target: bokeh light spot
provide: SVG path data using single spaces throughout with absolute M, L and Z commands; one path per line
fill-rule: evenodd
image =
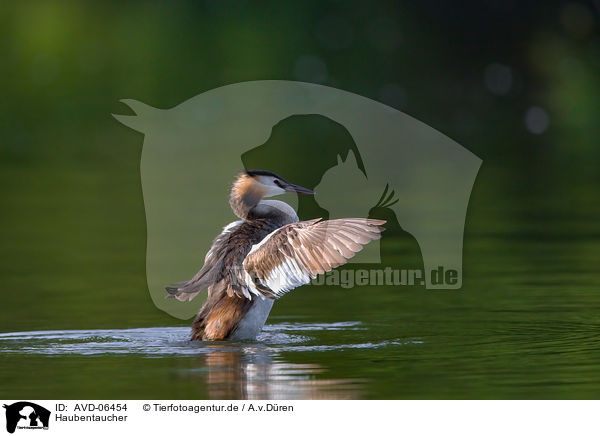
M 493 93 L 499 95 L 505 95 L 510 91 L 513 84 L 513 76 L 512 69 L 505 65 L 497 63 L 492 63 L 486 67 L 484 74 L 484 82 L 488 90 Z
M 527 129 L 532 133 L 537 134 L 541 134 L 547 130 L 550 123 L 550 119 L 548 113 L 544 109 L 537 106 L 531 106 L 527 111 L 525 115 L 525 124 Z

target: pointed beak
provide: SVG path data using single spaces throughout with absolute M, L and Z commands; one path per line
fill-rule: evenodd
M 288 192 L 294 192 L 304 194 L 314 194 L 314 191 L 311 190 L 297 185 L 292 184 L 288 184 L 287 186 L 286 184 L 285 191 Z

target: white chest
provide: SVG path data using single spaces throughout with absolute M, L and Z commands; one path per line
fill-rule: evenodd
M 274 302 L 273 300 L 265 298 L 265 299 L 255 296 L 253 299 L 253 305 L 242 320 L 239 323 L 235 331 L 229 338 L 231 340 L 248 340 L 256 338 L 262 329 L 267 319 Z

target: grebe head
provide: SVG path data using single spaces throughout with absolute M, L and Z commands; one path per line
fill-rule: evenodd
M 290 183 L 278 175 L 269 171 L 261 170 L 247 170 L 239 173 L 239 174 L 233 185 L 230 196 L 230 205 L 237 216 L 244 219 L 248 216 L 248 212 L 258 204 L 261 199 L 278 195 L 288 192 L 294 192 L 304 194 L 315 194 L 312 190 Z
M 261 170 L 247 170 L 240 175 L 240 177 L 247 177 L 251 179 L 254 184 L 258 185 L 258 189 L 262 189 L 264 193 L 263 198 L 282 194 L 286 192 L 293 192 L 305 194 L 315 194 L 312 190 L 287 182 L 286 180 L 276 174 L 269 171 Z

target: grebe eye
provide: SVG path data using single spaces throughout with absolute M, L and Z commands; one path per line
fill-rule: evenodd
M 274 182 L 278 187 L 283 188 L 283 186 L 281 182 L 277 179 L 275 179 Z

